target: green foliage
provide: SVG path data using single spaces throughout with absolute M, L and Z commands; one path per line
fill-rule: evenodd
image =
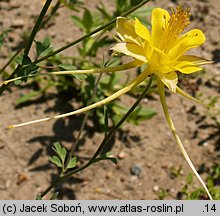
M 28 93 L 27 93 L 16 100 L 16 104 L 19 105 L 23 104 L 31 100 L 32 99 L 42 95 L 42 91 L 40 90 L 38 91 L 32 91 Z
M 0 48 L 3 44 L 5 39 L 8 35 L 8 34 L 11 30 L 12 29 L 7 29 L 3 31 L 0 35 Z
M 42 198 L 40 194 L 37 194 L 36 199 L 37 200 L 42 200 Z
M 136 11 L 128 17 L 135 18 L 135 17 L 138 18 L 141 22 L 142 23 L 147 26 L 150 26 L 150 22 L 148 18 L 146 17 L 150 17 L 151 13 L 154 8 L 153 7 L 149 7 L 145 6 L 147 7 L 143 7 Z
M 130 9 L 141 2 L 141 0 L 115 0 L 116 5 L 115 10 L 111 12 L 101 3 L 96 12 L 91 12 L 82 1 L 76 0 L 59 0 L 55 7 L 59 8 L 61 2 L 61 4 L 78 13 L 81 8 L 83 11 L 82 17 L 74 15 L 71 18 L 75 25 L 79 27 L 83 33 L 88 35 L 97 27 L 103 26 L 103 30 L 96 34 L 83 40 L 81 45 L 78 49 L 79 55 L 68 57 L 54 54 L 67 48 L 67 45 L 52 54 L 49 59 L 47 55 L 53 52 L 50 38 L 46 38 L 42 41 L 35 40 L 36 34 L 44 24 L 43 19 L 50 5 L 51 1 L 46 1 L 29 36 L 25 39 L 26 45 L 23 50 L 25 54 L 17 55 L 11 63 L 17 66 L 10 77 L 24 77 L 14 82 L 17 85 L 27 81 L 29 77 L 36 77 L 30 81 L 37 83 L 37 90 L 32 91 L 22 96 L 17 100 L 17 104 L 22 104 L 42 95 L 46 93 L 47 89 L 54 87 L 59 91 L 74 91 L 76 98 L 82 98 L 84 105 L 99 101 L 113 93 L 124 86 L 129 80 L 129 76 L 124 79 L 125 76 L 121 74 L 109 74 L 100 81 L 99 86 L 96 86 L 96 75 L 90 75 L 88 76 L 83 74 L 77 75 L 57 76 L 40 77 L 42 76 L 29 76 L 43 71 L 50 72 L 50 70 L 68 70 L 85 69 L 101 67 L 105 67 L 122 64 L 121 58 L 111 56 L 111 54 L 103 56 L 103 65 L 96 59 L 100 58 L 100 51 L 102 48 L 107 49 L 115 43 L 114 37 L 109 33 L 115 25 L 109 25 L 109 28 L 105 29 L 103 24 Z M 101 161 L 108 160 L 117 165 L 117 159 L 108 154 L 101 154 L 102 144 L 92 158 L 85 166 L 77 167 L 77 159 L 74 155 L 72 148 L 70 154 L 60 143 L 56 142 L 52 148 L 55 154 L 49 157 L 49 161 L 61 169 L 57 182 L 69 174 L 73 174 L 84 169 L 91 164 Z M 95 115 L 104 132 L 106 137 L 110 138 L 108 131 L 110 118 L 113 124 L 120 120 L 127 111 L 127 107 L 117 101 L 113 102 L 105 106 L 95 110 Z M 157 113 L 152 109 L 139 106 L 130 116 L 129 121 L 137 124 L 140 120 L 149 119 Z M 34 41 L 35 45 L 35 56 L 33 60 L 29 56 L 29 52 Z M 1 46 L 9 30 L 7 30 L 0 34 L 0 46 Z M 146 17 L 148 10 L 144 10 L 137 13 L 137 17 Z M 36 199 L 40 200 L 56 183 L 52 183 L 52 186 L 41 195 L 38 195 Z M 57 199 L 58 194 L 57 192 L 52 195 L 51 199 Z M 96 89 L 98 87 L 93 101 L 93 93 Z M 41 62 L 47 59 L 44 66 Z M 54 14 L 48 14 L 48 18 Z M 71 44 L 77 43 L 77 40 Z
M 77 97 L 82 99 L 83 105 L 84 106 L 101 100 L 115 92 L 125 84 L 129 79 L 128 75 L 125 81 L 124 73 L 112 73 L 102 77 L 94 99 L 92 102 L 91 99 L 94 89 L 96 80 L 96 76 L 83 74 L 77 75 L 65 75 L 54 77 L 47 77 L 47 82 L 42 82 L 41 78 L 33 80 L 36 82 L 41 82 L 40 89 L 29 92 L 17 100 L 18 105 L 29 101 L 46 93 L 49 88 L 56 87 L 58 91 L 73 91 L 77 93 Z M 111 35 L 105 33 L 106 29 L 95 36 L 83 40 L 81 46 L 78 48 L 79 56 L 68 58 L 64 56 L 55 56 L 48 60 L 47 64 L 64 71 L 67 70 L 85 69 L 101 67 L 97 62 L 97 56 L 101 48 L 112 46 L 115 42 Z M 101 1 L 96 11 L 91 12 L 81 1 L 64 0 L 60 2 L 65 6 L 77 12 L 77 15 L 72 15 L 71 18 L 74 24 L 79 27 L 84 34 L 86 34 L 136 5 L 140 3 L 140 1 L 128 0 L 123 1 L 119 0 L 115 0 L 115 10 L 111 12 Z M 35 46 L 36 58 L 33 62 L 28 56 L 20 55 L 15 58 L 15 62 L 22 66 L 17 75 L 18 76 L 23 76 L 36 73 L 40 71 L 38 67 L 35 63 L 38 58 L 46 55 L 52 51 L 51 42 L 50 38 L 46 38 L 42 41 L 35 40 Z M 101 130 L 106 132 L 106 124 L 108 117 L 114 126 L 128 110 L 126 106 L 116 100 L 107 105 L 104 113 L 102 107 L 98 108 L 93 112 L 94 118 L 99 124 Z M 155 109 L 139 106 L 132 114 L 127 121 L 137 125 L 141 120 L 147 120 L 153 117 L 156 113 Z M 147 17 L 153 8 L 145 7 L 136 11 L 131 17 L 135 16 L 142 20 L 148 21 Z M 111 56 L 107 61 L 103 60 L 105 67 L 114 66 L 121 64 L 121 60 L 120 56 Z M 24 78 L 14 83 L 18 85 L 22 82 L 26 82 L 29 78 Z M 83 13 L 81 17 L 78 14 L 78 9 L 83 9 Z M 139 92 L 134 92 L 132 96 L 136 97 Z M 113 25 L 106 30 L 109 31 L 115 26 Z M 119 84 L 123 81 L 124 84 Z
M 168 196 L 171 194 L 166 190 L 162 188 L 160 188 L 157 194 L 159 199 L 162 200 L 163 200 Z
M 64 148 L 57 142 L 55 143 L 54 144 L 53 150 L 58 154 L 56 155 L 58 155 L 62 162 L 62 164 L 64 164 L 67 152 L 65 148 Z
M 35 46 L 37 58 L 40 57 L 47 55 L 53 51 L 53 48 L 51 47 L 50 38 L 45 38 L 43 42 L 37 41 L 33 41 L 35 42 Z
M 21 55 L 16 56 L 14 60 L 17 64 L 22 66 L 26 66 L 32 63 L 31 59 L 27 56 L 23 54 L 19 54 Z
M 77 159 L 78 158 L 74 157 L 72 158 L 71 158 L 67 166 L 67 169 L 70 169 L 75 167 L 77 163 Z
M 111 156 L 111 153 L 107 153 L 107 154 L 102 155 L 99 157 L 93 160 L 93 163 L 96 163 L 100 161 L 106 160 L 110 161 L 115 164 L 117 164 L 117 158 Z
M 86 8 L 84 8 L 84 11 L 82 19 L 81 19 L 77 16 L 72 15 L 71 17 L 73 22 L 74 22 L 76 26 L 77 26 L 82 30 L 87 33 L 89 33 L 90 32 L 92 28 L 94 23 L 93 22 L 93 17 L 90 11 Z
M 171 178 L 177 178 L 181 176 L 182 174 L 182 166 L 177 167 L 173 166 L 170 168 L 170 172 Z
M 21 66 L 21 68 L 17 73 L 17 77 L 27 76 L 28 75 L 37 73 L 39 68 L 35 63 L 33 63 L 29 57 L 23 54 L 16 56 L 14 60 L 17 64 Z M 25 77 L 20 80 L 15 81 L 14 83 L 17 85 L 22 84 L 20 83 L 25 82 L 29 79 L 26 77 Z
M 65 75 L 59 76 L 54 79 L 53 77 L 47 77 L 48 84 L 45 86 L 41 83 L 41 89 L 28 93 L 17 100 L 18 104 L 24 103 L 45 93 L 50 88 L 54 86 L 56 87 L 58 91 L 72 91 L 79 92 L 78 97 L 81 98 L 84 106 L 101 100 L 123 87 L 122 82 L 126 83 L 129 78 L 127 75 L 127 80 L 124 80 L 124 73 L 112 73 L 102 77 L 99 84 L 95 97 L 92 102 L 91 99 L 94 89 L 96 80 L 96 75 L 77 74 L 79 75 Z M 79 57 L 73 57 L 68 59 L 60 56 L 54 57 L 48 60 L 48 64 L 65 71 L 75 70 L 79 68 L 86 69 L 91 68 L 104 67 L 97 64 L 97 55 L 102 47 L 108 47 L 116 42 L 103 31 L 98 35 L 94 37 L 90 37 L 84 40 L 81 47 L 78 47 Z M 130 1 L 116 1 L 116 6 L 115 11 L 109 12 L 102 3 L 100 4 L 97 11 L 91 13 L 89 9 L 83 6 L 83 13 L 82 17 L 72 15 L 71 18 L 73 21 L 85 34 L 90 32 L 94 29 L 106 22 L 106 20 L 110 20 L 115 17 L 117 13 L 121 13 L 139 3 L 138 1 Z M 126 106 L 116 100 L 107 105 L 104 113 L 102 107 L 96 109 L 93 113 L 95 121 L 99 124 L 101 130 L 106 132 L 106 115 L 114 125 L 117 123 L 128 110 Z M 128 119 L 129 122 L 136 124 L 143 120 L 147 120 L 153 117 L 156 113 L 155 109 L 139 106 Z M 22 76 L 35 73 L 40 69 L 33 63 L 29 57 L 21 55 L 16 58 L 16 62 L 20 65 L 22 65 L 22 69 L 19 71 L 18 76 Z M 42 41 L 35 41 L 36 60 L 52 51 L 50 38 L 46 38 Z M 121 64 L 121 60 L 120 56 L 111 57 L 103 63 L 105 67 L 114 66 Z M 151 9 L 152 8 L 145 7 L 137 13 L 139 19 L 141 17 L 147 21 L 146 17 Z M 24 81 L 28 81 L 26 77 L 21 80 L 14 83 L 19 84 Z M 42 79 L 38 79 L 37 82 L 41 82 Z M 136 97 L 136 93 L 132 96 Z M 107 30 L 111 30 L 112 27 Z M 81 82 L 76 82 L 77 80 Z
M 67 156 L 67 150 L 63 147 L 59 144 L 61 143 L 56 142 L 55 144 L 54 142 L 54 146 L 53 148 L 54 152 L 58 155 L 56 156 L 49 157 L 50 162 L 51 162 L 57 166 L 57 167 L 62 168 L 63 173 L 64 172 L 69 169 L 71 169 L 75 167 L 76 167 L 77 163 L 77 158 L 75 157 L 71 158 L 68 162 L 67 166 L 65 168 L 65 164 Z
M 59 192 L 55 192 L 55 194 L 54 192 L 50 199 L 51 200 L 57 200 L 58 198 Z
M 77 11 L 78 13 L 78 7 L 79 7 L 83 6 L 83 2 L 79 0 L 60 0 L 61 3 L 66 7 L 74 11 Z
M 50 162 L 54 163 L 56 165 L 61 168 L 63 168 L 63 165 L 61 161 L 57 156 L 54 156 L 49 158 Z
M 208 173 L 208 175 L 206 181 L 207 186 L 214 200 L 220 200 L 220 190 L 219 186 L 220 174 L 220 165 L 218 164 L 214 164 L 210 169 Z M 191 189 L 190 191 L 190 187 L 193 183 L 193 177 L 194 177 L 191 172 L 187 177 L 187 182 L 181 190 L 180 192 L 181 194 L 181 199 L 186 198 L 184 199 L 194 200 L 203 199 L 207 199 L 207 196 L 203 188 L 197 188 L 192 191 Z
M 70 64 L 61 64 L 57 66 L 60 68 L 60 69 L 66 71 L 64 70 L 68 71 L 74 70 L 78 69 L 74 66 Z M 73 76 L 74 77 L 78 80 L 80 81 L 87 78 L 87 75 L 85 74 L 72 74 L 74 75 L 70 75 L 68 76 Z

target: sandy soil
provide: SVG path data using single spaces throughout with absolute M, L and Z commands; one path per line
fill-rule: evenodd
M 191 171 L 181 154 L 170 133 L 162 111 L 158 96 L 153 93 L 153 99 L 145 99 L 142 103 L 157 110 L 158 114 L 152 120 L 143 122 L 136 126 L 126 123 L 121 131 L 114 138 L 111 143 L 113 147 L 111 151 L 115 156 L 120 157 L 117 166 L 107 161 L 95 164 L 88 169 L 74 176 L 69 180 L 61 184 L 55 191 L 60 191 L 59 199 L 159 199 L 158 193 L 162 190 L 170 193 L 164 199 L 177 199 L 178 194 L 186 183 L 186 178 Z M 26 88 L 19 89 L 13 86 L 10 91 L 6 91 L 0 98 L 0 116 L 1 120 L 0 127 L 0 199 L 33 199 L 48 186 L 57 173 L 56 168 L 48 162 L 48 158 L 52 153 L 51 146 L 56 140 L 69 148 L 76 136 L 82 121 L 83 115 L 52 122 L 42 123 L 27 127 L 10 130 L 6 129 L 7 125 L 14 123 L 42 117 L 48 114 L 61 113 L 74 107 L 66 95 L 49 94 L 35 103 L 32 103 L 28 106 L 16 107 L 16 99 L 30 90 Z M 207 170 L 215 163 L 219 163 L 219 158 L 220 141 L 219 128 L 210 126 L 213 122 L 208 114 L 206 109 L 177 95 L 173 94 L 168 96 L 168 105 L 180 136 L 193 162 L 198 170 Z M 207 103 L 210 96 L 216 96 L 220 99 L 219 95 L 220 89 L 220 54 L 220 6 L 218 0 L 194 1 L 182 1 L 190 6 L 193 15 L 192 25 L 203 30 L 207 38 L 206 43 L 195 51 L 196 54 L 215 61 L 215 63 L 205 67 L 207 73 L 190 81 L 185 81 L 189 90 L 193 87 L 198 87 L 197 93 L 203 93 L 202 97 Z M 0 11 L 1 15 L 0 26 L 0 32 L 11 26 L 14 30 L 9 35 L 8 41 L 0 51 L 0 65 L 4 64 L 8 56 L 18 48 L 23 32 L 32 27 L 35 19 L 41 8 L 41 1 L 33 1 L 32 5 L 29 0 L 9 1 L 0 1 Z M 66 8 L 61 8 L 58 13 L 50 23 L 49 27 L 41 30 L 37 36 L 38 40 L 51 35 L 54 47 L 59 47 L 79 37 L 81 33 L 72 23 L 70 17 L 73 13 Z M 84 131 L 83 144 L 77 153 L 82 164 L 95 151 L 103 137 L 91 121 Z M 170 1 L 154 1 L 148 5 L 167 8 L 176 6 Z M 130 105 L 135 100 L 125 95 L 121 100 Z M 75 55 L 76 47 L 67 50 L 64 54 Z M 196 179 L 190 187 L 191 191 L 200 185 Z M 88 1 L 88 8 L 95 7 L 98 1 Z M 172 169 L 176 170 L 180 169 L 180 174 L 176 177 L 172 175 Z M 107 1 L 110 8 L 114 1 Z M 201 176 L 206 179 L 206 171 Z M 216 105 L 220 106 L 219 101 Z

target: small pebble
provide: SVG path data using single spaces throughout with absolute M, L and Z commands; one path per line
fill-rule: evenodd
M 23 19 L 15 19 L 13 23 L 12 22 L 12 27 L 15 27 L 16 28 L 24 26 L 25 23 Z
M 12 184 L 11 180 L 7 180 L 5 184 L 5 188 L 7 189 L 7 188 L 11 187 L 11 182 Z
M 119 160 L 120 159 L 124 159 L 126 155 L 124 152 L 120 152 L 118 155 Z
M 139 176 L 141 173 L 141 167 L 138 165 L 132 165 L 131 169 L 130 170 L 131 174 L 137 176 Z
M 156 184 L 153 188 L 154 193 L 155 192 L 158 192 L 159 190 L 159 186 L 157 185 Z

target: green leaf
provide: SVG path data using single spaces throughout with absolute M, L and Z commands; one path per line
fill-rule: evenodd
M 54 145 L 55 148 L 52 149 L 57 153 L 60 154 L 62 150 L 62 148 L 59 142 L 55 142 Z
M 19 54 L 21 55 L 16 56 L 14 59 L 15 62 L 20 65 L 28 65 L 32 63 L 31 59 L 27 56 L 23 54 Z
M 38 69 L 38 66 L 33 63 L 31 63 L 27 65 L 22 67 L 19 71 L 18 70 L 17 77 L 19 77 L 26 76 L 30 74 L 34 74 L 37 73 Z M 28 79 L 28 77 L 24 77 L 26 78 L 23 78 L 20 80 L 26 82 Z
M 70 64 L 61 64 L 59 65 L 58 65 L 61 70 L 64 70 L 69 71 L 78 69 L 76 67 Z M 70 76 L 72 76 L 81 81 L 82 80 L 87 78 L 87 75 L 85 74 L 75 74 L 71 75 L 70 73 Z
M 76 157 L 72 157 L 74 158 L 70 159 L 69 164 L 68 162 L 67 169 L 69 169 L 74 168 L 77 164 L 77 158 Z
M 82 30 L 84 31 L 85 29 L 84 25 L 82 21 L 81 19 L 80 21 L 80 18 L 76 16 L 73 15 L 71 16 L 72 20 L 76 26 L 77 26 Z
M 99 161 L 106 160 L 108 160 L 114 163 L 115 164 L 117 164 L 117 158 L 112 157 L 108 157 L 110 156 L 110 153 L 106 153 L 106 154 L 101 156 L 101 157 L 95 159 L 94 162 L 95 163 Z
M 3 31 L 0 35 L 0 46 L 2 46 L 5 38 L 7 37 L 9 31 L 10 33 L 11 29 L 7 29 Z
M 84 47 L 83 45 L 84 52 L 87 56 L 89 52 L 90 53 L 91 50 L 95 42 L 96 42 L 94 38 L 91 37 L 89 38 L 86 40 L 85 39 L 83 43 Z
M 51 200 L 57 200 L 58 198 L 59 192 L 55 192 L 55 194 L 54 192 L 50 199 Z
M 54 157 L 49 157 L 50 162 L 54 163 L 56 166 L 57 164 L 57 166 L 62 168 L 63 166 L 61 160 L 56 156 L 52 156 Z
M 202 191 L 199 189 L 191 193 L 190 198 L 190 200 L 198 200 L 200 196 Z
M 40 91 L 32 91 L 28 93 L 18 99 L 17 98 L 16 104 L 19 105 L 28 101 L 33 98 L 38 97 L 36 96 L 41 96 L 42 94 L 42 92 Z
M 93 19 L 92 15 L 89 10 L 85 8 L 84 14 L 83 15 L 83 19 L 82 21 L 84 26 L 86 30 L 86 32 L 90 32 L 91 29 L 93 25 Z
M 50 47 L 46 49 L 40 54 L 41 58 L 43 56 L 45 56 L 51 53 L 52 51 L 53 53 L 53 49 L 54 48 Z
M 78 0 L 60 0 L 61 3 L 66 7 L 72 10 L 79 12 L 77 8 L 83 6 L 83 2 L 82 2 Z
M 59 142 L 58 142 L 54 143 L 54 145 L 55 149 L 54 147 L 53 149 L 57 154 L 61 160 L 63 164 L 64 164 L 67 152 L 66 149 L 61 146 Z
M 60 156 L 63 163 L 64 164 L 67 152 L 65 148 L 62 148 L 61 151 L 61 155 Z
M 187 177 L 187 184 L 192 184 L 193 180 L 193 176 L 192 173 L 189 173 Z
M 125 0 L 116 0 L 116 5 L 120 8 L 124 6 L 126 2 Z
M 108 113 L 107 106 L 105 106 L 103 107 L 104 111 L 104 130 L 106 136 L 108 132 Z
M 42 198 L 40 194 L 37 194 L 36 199 L 37 200 L 42 200 Z
M 114 56 L 107 62 L 106 67 L 109 67 L 112 66 L 110 67 L 117 66 L 121 63 L 121 57 L 115 56 Z
M 46 54 L 44 53 L 50 46 L 50 38 L 45 38 L 43 42 L 37 41 L 35 41 L 35 45 L 37 56 L 42 56 Z
M 22 80 L 15 80 L 14 83 L 16 85 L 20 85 L 22 82 Z
M 147 26 L 147 25 L 150 26 L 150 22 L 149 19 L 145 18 L 148 16 L 150 16 L 151 13 L 154 8 L 155 7 L 151 7 L 145 6 L 146 7 L 142 7 L 137 10 L 133 13 L 131 14 L 133 15 L 129 15 L 129 18 L 133 18 L 137 17 L 141 22 L 142 23 Z
M 100 11 L 103 16 L 104 17 L 108 19 L 106 20 L 111 20 L 112 17 L 108 10 L 105 6 L 103 2 L 100 2 L 100 6 L 99 4 L 97 8 L 98 10 L 99 11 Z
M 138 124 L 138 122 L 144 120 L 148 120 L 150 119 L 158 113 L 154 110 L 155 109 L 139 106 L 141 107 L 139 107 L 133 111 L 129 118 L 130 121 L 133 121 L 133 123 Z
M 76 66 L 75 66 L 71 64 L 61 64 L 57 66 L 62 70 L 71 71 L 72 70 L 76 70 L 77 69 Z

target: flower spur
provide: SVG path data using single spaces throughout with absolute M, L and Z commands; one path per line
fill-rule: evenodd
M 191 96 L 186 93 L 177 86 L 178 80 L 178 73 L 189 74 L 202 70 L 201 65 L 209 63 L 211 62 L 201 57 L 184 54 L 189 50 L 197 47 L 201 45 L 205 42 L 205 37 L 202 31 L 198 29 L 193 29 L 183 34 L 181 34 L 185 28 L 189 23 L 190 13 L 181 6 L 177 6 L 176 11 L 172 11 L 171 16 L 165 9 L 157 8 L 152 11 L 151 24 L 152 25 L 151 32 L 136 18 L 133 20 L 121 17 L 118 18 L 116 24 L 116 31 L 121 40 L 121 42 L 112 47 L 112 50 L 132 57 L 136 60 L 127 64 L 113 67 L 88 70 L 66 71 L 47 73 L 51 75 L 68 74 L 93 73 L 97 73 L 114 72 L 140 66 L 141 65 L 146 64 L 146 69 L 126 86 L 108 97 L 98 102 L 83 108 L 67 113 L 14 125 L 8 126 L 11 128 L 17 127 L 39 122 L 47 121 L 53 119 L 57 119 L 81 113 L 108 103 L 126 93 L 148 78 L 148 76 L 154 74 L 157 76 L 157 80 L 158 90 L 163 110 L 170 129 L 176 142 L 178 145 L 184 157 L 194 173 L 201 183 L 210 199 L 212 198 L 205 184 L 196 170 L 189 157 L 177 133 L 167 108 L 164 85 L 167 87 L 173 92 L 204 105 L 202 102 Z M 6 81 L 7 83 L 21 78 L 17 78 Z M 35 75 L 29 75 L 28 77 L 37 76 Z

